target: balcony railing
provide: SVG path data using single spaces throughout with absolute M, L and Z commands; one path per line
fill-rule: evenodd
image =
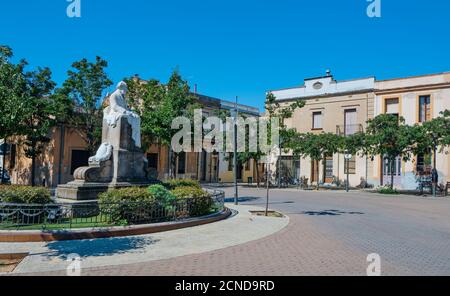
M 349 136 L 364 131 L 363 126 L 362 124 L 355 124 L 353 125 L 337 125 L 336 130 L 337 135 L 342 136 Z

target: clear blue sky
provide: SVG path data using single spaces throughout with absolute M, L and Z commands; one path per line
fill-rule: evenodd
M 48 66 L 54 71 L 54 79 L 59 83 L 64 82 L 66 72 L 73 61 L 86 57 L 92 59 L 98 54 L 109 62 L 108 74 L 116 82 L 124 77 L 138 73 L 142 78 L 154 78 L 166 81 L 172 70 L 178 66 L 182 74 L 192 85 L 196 82 L 200 93 L 230 100 L 238 95 L 243 103 L 262 107 L 266 90 L 301 85 L 304 78 L 323 75 L 329 67 L 337 80 L 371 76 L 382 79 L 439 72 L 450 71 L 450 0 L 382 0 L 382 19 L 369 19 L 366 14 L 367 0 L 119 0 L 81 0 L 82 18 L 72 20 L 66 16 L 67 0 L 2 0 L 0 6 L 0 43 L 14 48 L 16 58 L 26 58 L 32 66 Z

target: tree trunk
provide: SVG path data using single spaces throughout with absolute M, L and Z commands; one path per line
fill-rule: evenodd
M 394 172 L 395 174 L 394 166 L 396 158 L 396 157 L 392 158 L 391 159 L 391 182 L 390 187 L 392 191 L 394 187 Z
M 172 150 L 172 161 L 171 166 L 173 179 L 176 179 L 177 177 L 177 168 L 176 166 L 178 157 L 178 153 L 174 153 Z
M 319 191 L 320 175 L 319 177 L 320 171 L 320 160 L 317 161 L 317 166 L 316 170 L 317 174 L 316 176 L 317 180 L 317 189 L 315 190 Z
M 433 167 L 436 171 L 437 169 L 436 170 L 437 164 L 437 147 L 435 147 L 437 146 L 433 147 Z
M 34 187 L 35 187 L 35 167 L 36 157 L 33 152 L 33 156 L 31 158 L 32 161 L 31 166 L 31 186 Z
M 256 167 L 256 180 L 258 190 L 260 187 L 259 188 L 260 183 L 259 180 L 260 182 L 259 177 L 259 171 L 258 162 L 255 158 L 254 162 Z

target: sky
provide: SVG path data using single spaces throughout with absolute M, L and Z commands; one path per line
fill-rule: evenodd
M 178 69 L 192 87 L 196 83 L 199 93 L 231 101 L 238 95 L 240 103 L 262 108 L 266 90 L 300 86 L 305 78 L 323 76 L 329 68 L 337 81 L 374 76 L 378 79 L 385 79 L 450 71 L 450 0 L 381 0 L 381 18 L 367 17 L 368 0 L 131 0 L 81 0 L 81 18 L 69 18 L 66 13 L 68 0 L 0 0 L 0 44 L 10 46 L 14 51 L 16 61 L 24 57 L 32 67 L 47 66 L 53 70 L 53 79 L 60 84 L 66 79 L 66 73 L 74 61 L 84 58 L 94 60 L 97 55 L 108 61 L 107 73 L 115 83 L 126 77 L 136 74 L 145 79 L 153 78 L 166 82 L 173 69 Z

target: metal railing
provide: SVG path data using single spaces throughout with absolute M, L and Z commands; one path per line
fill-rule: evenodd
M 16 229 L 27 230 L 37 229 L 58 230 L 77 228 L 92 228 L 118 226 L 146 224 L 169 221 L 175 221 L 205 215 L 223 210 L 224 208 L 225 195 L 222 191 L 208 190 L 211 194 L 211 198 L 193 198 L 177 199 L 169 203 L 164 203 L 155 201 L 147 202 L 127 202 L 109 203 L 95 202 L 66 204 L 68 203 L 60 203 L 40 205 L 38 204 L 22 204 L 0 203 L 0 229 L 7 230 L 12 230 Z
M 364 131 L 363 125 L 361 124 L 354 124 L 352 125 L 337 125 L 336 128 L 336 134 L 340 136 L 349 136 Z

